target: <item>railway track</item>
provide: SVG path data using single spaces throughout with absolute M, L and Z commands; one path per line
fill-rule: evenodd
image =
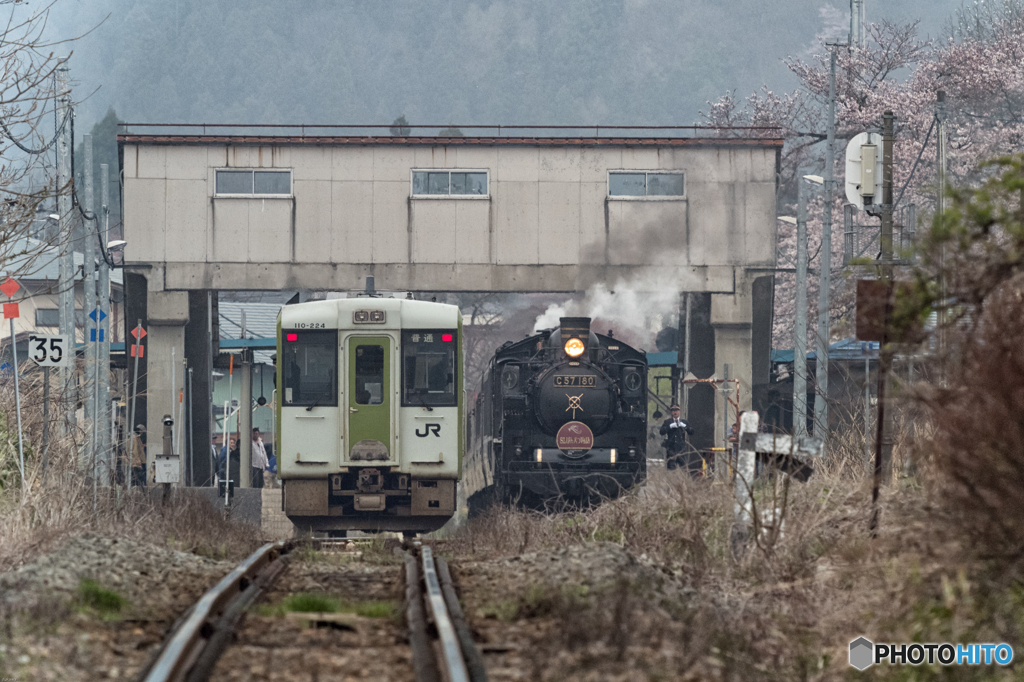
M 137 679 L 146 682 L 202 682 L 211 678 L 217 667 L 217 679 L 222 678 L 227 660 L 217 663 L 237 639 L 245 614 L 272 590 L 293 560 L 300 542 L 279 542 L 264 545 L 241 563 L 204 595 L 175 623 L 156 656 Z M 403 550 L 405 613 L 413 671 L 417 682 L 482 682 L 487 679 L 482 659 L 461 609 L 446 562 L 433 554 L 431 547 L 416 544 Z M 316 541 L 313 547 L 319 551 L 358 555 L 350 543 Z M 309 646 L 319 646 L 315 640 Z

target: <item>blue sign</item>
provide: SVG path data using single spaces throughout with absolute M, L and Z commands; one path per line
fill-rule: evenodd
M 107 314 L 102 311 L 103 310 L 95 309 L 89 313 L 89 316 L 94 322 L 97 321 L 97 310 L 99 313 L 99 321 L 101 321 L 107 317 Z
M 90 329 L 90 342 L 95 342 L 97 339 L 97 329 Z M 99 342 L 104 342 L 105 336 L 105 330 L 100 328 L 99 333 Z

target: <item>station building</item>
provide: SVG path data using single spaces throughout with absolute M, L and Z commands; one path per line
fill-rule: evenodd
M 691 293 L 689 370 L 698 378 L 731 378 L 740 380 L 740 410 L 758 406 L 767 396 L 774 269 L 776 265 L 776 191 L 781 139 L 733 137 L 411 137 L 180 134 L 173 129 L 147 128 L 145 135 L 128 131 L 118 136 L 124 191 L 126 326 L 145 320 L 149 344 L 140 373 L 141 415 L 151 433 L 159 432 L 161 415 L 170 411 L 171 348 L 184 348 L 195 375 L 194 396 L 208 395 L 210 386 L 213 296 L 217 290 L 349 290 L 362 288 L 366 276 L 374 275 L 378 289 L 409 291 L 579 292 L 599 283 Z M 691 419 L 707 434 L 705 446 L 722 441 L 728 404 L 709 384 L 690 394 Z M 195 451 L 208 451 L 210 432 L 193 419 Z M 195 414 L 209 413 L 209 402 L 198 401 Z M 196 484 L 209 479 L 197 462 Z

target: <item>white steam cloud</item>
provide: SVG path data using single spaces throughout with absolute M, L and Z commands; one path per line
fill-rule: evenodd
M 647 350 L 655 351 L 655 338 L 658 332 L 665 327 L 676 323 L 678 311 L 679 292 L 677 284 L 658 282 L 620 282 L 612 287 L 599 283 L 590 288 L 581 300 L 571 299 L 559 304 L 551 304 L 543 314 L 535 320 L 534 332 L 559 326 L 559 318 L 567 316 L 589 317 L 615 328 L 616 335 L 634 341 Z M 594 328 L 602 333 L 607 330 Z

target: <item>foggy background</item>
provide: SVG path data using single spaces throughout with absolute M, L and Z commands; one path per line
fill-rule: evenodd
M 847 40 L 850 0 L 557 0 L 177 0 L 58 0 L 50 14 L 48 35 L 55 39 L 87 34 L 57 52 L 75 51 L 70 64 L 77 106 L 77 142 L 89 130 L 94 134 L 96 173 L 101 162 L 110 164 L 112 192 L 117 193 L 116 122 L 386 124 L 403 114 L 418 134 L 437 135 L 437 130 L 416 131 L 416 124 L 688 125 L 700 121 L 700 111 L 729 90 L 741 99 L 765 86 L 776 91 L 792 90 L 799 84 L 782 60 L 811 58 L 823 40 Z M 677 291 L 668 282 L 611 282 L 576 296 L 466 295 L 450 297 L 476 320 L 480 338 L 467 358 L 479 373 L 498 344 L 556 324 L 562 314 L 592 315 L 599 332 L 614 327 L 627 343 L 654 351 L 659 330 L 676 326 Z M 945 39 L 948 20 L 961 0 L 866 0 L 866 21 L 920 22 L 918 36 Z M 114 196 L 112 225 L 119 228 L 119 196 Z
M 822 37 L 845 39 L 849 20 L 849 0 L 557 0 L 380 0 L 58 0 L 51 13 L 48 36 L 66 38 L 93 30 L 72 45 L 71 73 L 80 103 L 77 133 L 87 132 L 113 107 L 119 119 L 138 122 L 249 123 L 389 123 L 403 113 L 412 124 L 606 124 L 685 125 L 695 122 L 706 101 L 733 89 L 741 98 L 765 85 L 779 91 L 797 86 L 781 59 L 811 55 Z M 866 0 L 867 22 L 921 20 L 919 35 L 937 37 L 961 0 Z

